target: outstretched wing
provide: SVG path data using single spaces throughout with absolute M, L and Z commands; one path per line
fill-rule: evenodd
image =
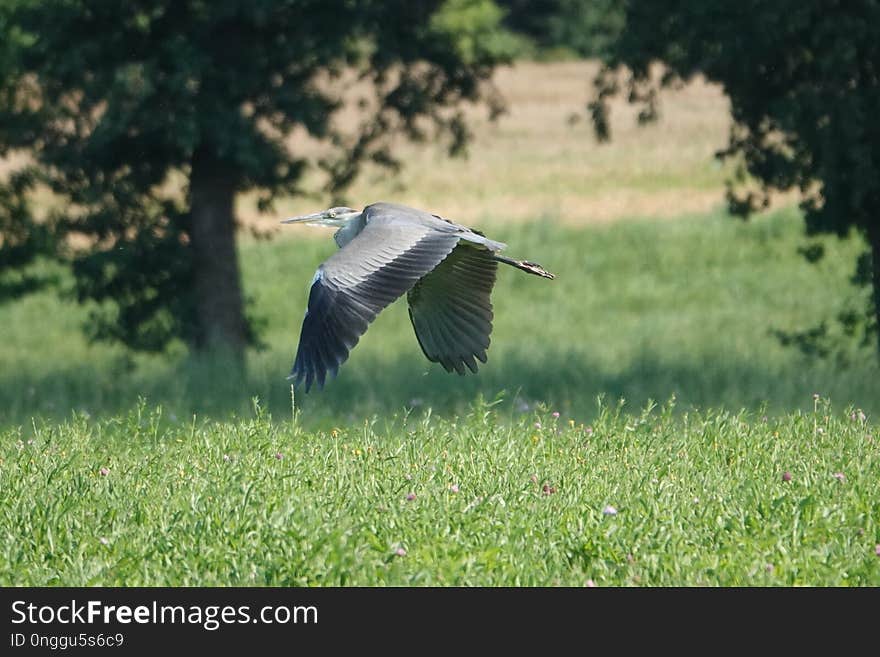
M 297 386 L 304 383 L 307 392 L 315 380 L 321 388 L 328 372 L 334 375 L 379 312 L 409 289 L 422 277 L 433 269 L 453 250 L 459 239 L 455 232 L 437 230 L 433 227 L 382 216 L 369 218 L 362 232 L 325 261 L 317 270 L 311 289 L 295 361 L 289 377 Z
M 497 262 L 490 251 L 470 246 L 462 242 L 435 268 L 421 279 L 408 293 L 409 313 L 419 343 L 426 357 L 433 362 L 439 362 L 447 371 L 465 374 L 465 366 L 475 373 L 477 369 L 476 358 L 485 363 L 487 359 L 486 350 L 489 346 L 493 315 L 490 295 L 496 279 Z

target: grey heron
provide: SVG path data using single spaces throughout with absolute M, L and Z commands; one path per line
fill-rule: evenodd
M 459 374 L 478 371 L 476 361 L 486 362 L 493 316 L 490 298 L 499 262 L 551 280 L 555 276 L 536 263 L 514 260 L 499 254 L 507 245 L 489 239 L 479 232 L 424 211 L 397 204 L 377 202 L 359 211 L 341 206 L 280 222 L 336 227 L 334 238 L 340 249 L 321 264 L 314 275 L 293 368 L 289 376 L 295 386 L 304 385 L 307 393 L 314 381 L 322 388 L 328 373 L 334 375 L 379 312 L 406 292 L 410 318 L 422 351 L 429 360 Z

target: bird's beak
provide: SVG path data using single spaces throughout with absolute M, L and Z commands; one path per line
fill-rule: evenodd
M 286 219 L 281 221 L 282 224 L 320 222 L 324 217 L 325 212 L 317 212 L 306 215 L 304 215 Z

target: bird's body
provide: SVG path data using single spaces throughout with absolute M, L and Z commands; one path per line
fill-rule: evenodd
M 304 384 L 307 392 L 314 382 L 323 387 L 328 372 L 334 376 L 368 326 L 382 309 L 406 292 L 412 325 L 425 356 L 451 372 L 477 372 L 476 360 L 486 363 L 493 316 L 490 294 L 495 282 L 498 261 L 546 278 L 554 278 L 539 265 L 525 261 L 517 261 L 498 255 L 507 245 L 489 239 L 478 232 L 424 211 L 397 204 L 373 203 L 360 212 L 340 207 L 282 222 L 300 222 L 339 227 L 334 238 L 340 249 L 320 265 L 313 280 L 296 356 L 290 376 L 295 385 Z

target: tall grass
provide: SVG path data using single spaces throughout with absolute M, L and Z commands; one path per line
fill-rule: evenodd
M 767 420 L 749 413 L 674 413 L 671 406 L 627 413 L 606 404 L 589 427 L 543 408 L 513 422 L 503 421 L 490 405 L 475 403 L 458 417 L 444 419 L 425 413 L 402 414 L 315 432 L 270 419 L 259 407 L 246 418 L 220 423 L 196 421 L 165 428 L 162 413 L 142 406 L 103 422 L 79 416 L 68 422 L 0 432 L 0 584 L 9 585 L 825 585 L 877 586 L 880 582 L 880 497 L 876 494 L 880 467 L 876 425 L 847 409 L 819 400 L 809 411 Z

